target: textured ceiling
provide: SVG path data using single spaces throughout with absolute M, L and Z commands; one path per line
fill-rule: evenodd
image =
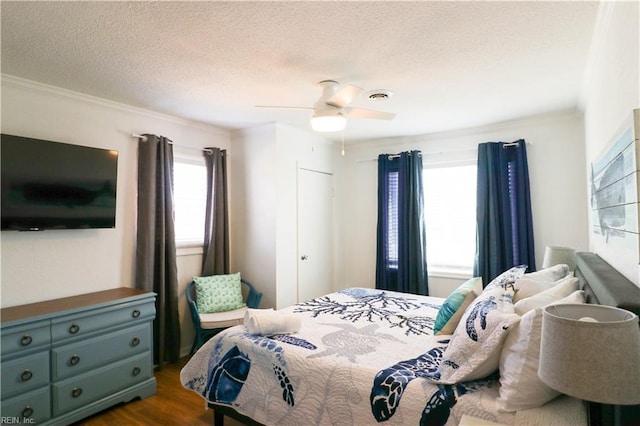
M 388 89 L 394 93 L 390 100 L 373 102 L 361 95 L 352 105 L 398 113 L 393 121 L 351 119 L 344 133 L 348 141 L 436 132 L 488 124 L 526 116 L 576 108 L 599 6 L 598 2 L 249 2 L 1 2 L 1 61 L 3 73 L 230 129 L 244 128 L 273 120 L 308 129 L 309 110 L 262 110 L 254 105 L 311 106 L 321 93 L 316 83 L 327 78 L 369 89 Z

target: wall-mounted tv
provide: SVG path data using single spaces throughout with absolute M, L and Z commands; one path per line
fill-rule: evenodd
M 1 197 L 1 229 L 34 231 L 50 229 L 70 229 L 115 228 L 117 172 L 118 151 L 23 137 L 5 134 L 1 134 L 0 149 Z

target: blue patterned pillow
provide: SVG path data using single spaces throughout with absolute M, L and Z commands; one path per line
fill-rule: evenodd
M 245 305 L 242 294 L 240 272 L 235 274 L 219 275 L 203 277 L 193 277 L 196 289 L 196 303 L 199 313 L 208 313 L 223 312 L 241 308 Z
M 498 369 L 501 350 L 510 328 L 520 320 L 520 316 L 514 312 L 513 298 L 514 290 L 510 287 L 505 288 L 500 285 L 488 287 L 467 308 L 450 340 L 439 367 L 440 383 L 451 384 L 484 378 Z
M 434 335 L 453 334 L 457 325 L 465 310 L 482 291 L 482 277 L 474 277 L 463 284 L 454 291 L 445 301 L 437 313 L 433 330 Z

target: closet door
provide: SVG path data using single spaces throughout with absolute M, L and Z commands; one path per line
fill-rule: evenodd
M 298 168 L 298 190 L 297 194 L 298 210 L 298 302 L 305 301 L 334 291 L 333 278 L 333 175 L 329 173 L 302 168 Z

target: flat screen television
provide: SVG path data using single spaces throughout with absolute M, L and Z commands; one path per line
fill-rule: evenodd
M 1 230 L 37 231 L 51 229 L 115 228 L 118 151 L 103 149 L 43 140 L 5 134 L 1 134 L 0 149 L 1 197 Z

